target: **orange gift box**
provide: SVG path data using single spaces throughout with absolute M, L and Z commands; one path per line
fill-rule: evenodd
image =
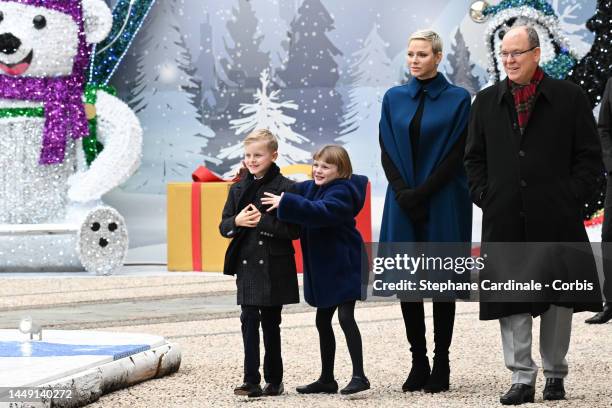
M 230 240 L 221 236 L 218 228 L 221 218 L 222 211 L 232 182 L 185 183 L 169 183 L 167 187 L 167 254 L 169 271 L 197 271 L 218 272 L 223 270 L 225 252 Z
M 232 181 L 224 181 L 203 167 L 199 167 L 193 175 L 195 182 L 191 183 L 183 182 L 169 183 L 167 187 L 167 259 L 169 271 L 195 271 L 218 272 L 223 270 L 225 253 L 230 241 L 221 236 L 218 228 L 222 212 Z M 365 205 L 356 218 L 356 225 L 365 242 L 371 242 L 371 213 L 370 184 L 368 182 Z M 283 175 L 287 176 L 301 174 L 311 178 L 311 165 L 298 165 L 285 166 L 281 170 Z M 303 272 L 302 252 L 299 240 L 294 240 L 296 266 L 299 273 Z

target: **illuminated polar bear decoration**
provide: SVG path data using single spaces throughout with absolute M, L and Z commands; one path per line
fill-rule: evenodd
M 139 167 L 142 147 L 142 131 L 138 119 L 129 107 L 110 93 L 100 90 L 90 94 L 89 105 L 85 104 L 85 75 L 93 44 L 101 42 L 108 34 L 112 26 L 112 14 L 103 0 L 0 0 L 0 271 L 85 269 L 100 274 L 109 274 L 121 267 L 127 252 L 128 239 L 125 221 L 117 211 L 102 204 L 101 196 L 127 179 Z

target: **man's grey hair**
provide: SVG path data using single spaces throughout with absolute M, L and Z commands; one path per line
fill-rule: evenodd
M 536 30 L 531 26 L 525 26 L 525 29 L 527 33 L 528 39 L 528 43 L 530 48 L 539 47 L 540 43 L 539 36 Z
M 413 40 L 423 40 L 427 41 L 431 44 L 434 55 L 435 54 L 442 52 L 443 46 L 442 40 L 440 36 L 432 30 L 426 29 L 424 30 L 419 30 L 413 33 L 409 38 L 408 43 L 409 43 Z

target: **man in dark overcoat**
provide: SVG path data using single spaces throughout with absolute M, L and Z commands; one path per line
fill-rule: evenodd
M 508 78 L 479 92 L 471 109 L 465 160 L 472 200 L 483 209 L 482 242 L 589 242 L 581 216 L 581 203 L 594 192 L 601 165 L 601 150 L 593 115 L 586 97 L 576 84 L 547 77 L 539 66 L 541 52 L 537 33 L 532 27 L 520 26 L 508 31 L 502 41 L 500 55 Z M 602 307 L 595 303 L 565 303 L 523 302 L 489 303 L 481 302 L 480 315 L 481 320 L 499 319 L 505 364 L 512 372 L 512 388 L 499 399 L 503 405 L 517 405 L 534 400 L 537 366 L 531 356 L 532 318 L 540 315 L 540 350 L 546 383 L 543 396 L 545 400 L 565 399 L 563 380 L 569 370 L 565 357 L 569 347 L 572 313 L 588 310 L 597 311 Z M 597 281 L 595 268 L 587 267 L 581 276 L 591 281 Z

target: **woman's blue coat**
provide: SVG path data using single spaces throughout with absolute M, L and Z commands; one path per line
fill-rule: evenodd
M 363 242 L 361 235 L 355 226 L 355 217 L 364 205 L 368 179 L 364 176 L 354 175 L 349 179 L 337 179 L 319 187 L 312 181 L 306 181 L 295 185 L 293 193 L 285 192 L 280 202 L 277 213 L 279 220 L 301 225 L 300 237 L 304 264 L 304 297 L 311 306 L 324 308 L 338 305 L 349 301 L 361 299 L 361 261 Z
M 380 134 L 386 150 L 408 186 L 413 189 L 423 183 L 446 156 L 466 129 L 470 107 L 470 95 L 465 89 L 450 84 L 441 73 L 426 87 L 426 91 L 416 167 L 416 174 L 413 170 L 412 149 L 410 141 L 409 126 L 418 108 L 420 95 L 423 90 L 420 83 L 414 79 L 407 84 L 389 89 L 384 96 L 380 124 Z M 466 242 L 471 240 L 472 208 L 465 171 L 462 167 L 455 177 L 445 186 L 429 198 L 429 219 L 424 227 L 426 236 L 420 239 L 429 242 Z M 379 242 L 413 242 L 417 240 L 412 222 L 397 203 L 392 188 L 388 186 L 386 194 Z

